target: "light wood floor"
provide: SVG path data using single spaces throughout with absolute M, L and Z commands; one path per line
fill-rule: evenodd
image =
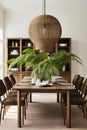
M 20 130 L 18 129 L 25 130 L 62 130 L 67 130 L 70 128 L 65 128 L 67 127 L 63 125 L 63 120 L 61 112 L 61 108 L 59 104 L 57 103 L 56 102 L 56 94 L 33 94 L 33 103 L 30 103 L 28 107 L 27 114 L 27 119 L 25 121 L 25 126 L 21 128 L 17 128 L 17 115 L 16 117 L 17 111 L 17 107 L 11 106 L 13 107 L 9 108 L 5 116 L 5 118 L 2 122 L 0 128 L 0 130 Z M 72 128 L 69 129 L 72 130 L 87 130 L 87 120 L 83 119 L 83 116 L 81 110 L 77 108 L 79 107 L 73 106 L 72 107 Z

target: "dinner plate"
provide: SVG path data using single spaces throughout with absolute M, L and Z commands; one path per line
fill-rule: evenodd
M 58 83 L 59 85 L 64 86 L 70 86 L 71 84 L 71 83 L 59 82 Z
M 68 45 L 66 43 L 62 43 L 58 45 L 61 47 L 66 47 Z
M 27 83 L 17 83 L 16 86 L 29 86 L 29 84 Z

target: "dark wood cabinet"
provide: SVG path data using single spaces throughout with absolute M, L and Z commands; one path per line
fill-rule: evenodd
M 56 50 L 56 52 L 60 50 L 64 50 L 68 52 L 71 52 L 71 38 L 67 37 L 67 38 L 62 37 L 64 38 L 59 38 L 61 39 L 57 42 L 59 43 L 56 43 L 55 52 Z M 67 82 L 71 82 L 71 62 L 69 63 L 64 67 L 62 72 L 61 75 L 62 76 L 67 80 L 69 81 Z
M 33 48 L 33 45 L 30 39 L 28 38 L 7 38 L 7 60 L 9 60 L 13 58 L 17 58 L 19 56 L 23 53 L 24 49 L 29 48 Z M 26 71 L 25 72 L 25 67 L 23 66 L 17 67 L 16 65 L 12 68 L 10 68 L 12 69 L 8 71 L 8 64 L 7 66 L 7 72 L 8 74 L 11 73 L 15 76 L 17 82 L 18 82 L 25 76 L 31 75 L 30 74 L 30 72 Z
M 33 45 L 33 44 L 29 38 L 7 38 L 7 60 L 18 57 L 20 55 L 23 53 L 24 49 L 29 48 L 34 48 Z M 51 53 L 56 52 L 58 52 L 60 50 L 64 50 L 68 52 L 71 52 L 71 38 L 65 37 L 67 38 L 62 37 L 56 44 L 56 45 Z M 18 83 L 24 76 L 26 76 L 30 75 L 30 72 L 29 71 L 25 71 L 25 67 L 24 66 L 20 66 L 20 67 L 15 66 L 8 72 L 8 65 L 7 68 L 7 72 L 10 73 L 12 73 L 15 77 Z M 63 73 L 62 71 L 61 75 L 62 76 L 70 82 L 71 82 L 71 63 L 67 64 L 63 69 Z

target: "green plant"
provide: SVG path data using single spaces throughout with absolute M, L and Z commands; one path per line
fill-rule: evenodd
M 7 62 L 9 65 L 9 69 L 13 67 L 15 65 L 19 66 L 21 65 L 25 65 L 26 70 L 30 70 L 28 69 L 32 68 L 32 76 L 36 77 L 42 80 L 47 80 L 51 78 L 51 75 L 59 75 L 61 72 L 63 68 L 63 66 L 64 66 L 68 63 L 72 61 L 70 60 L 74 60 L 81 64 L 82 64 L 82 60 L 79 57 L 72 53 L 64 51 L 65 50 L 62 50 L 49 56 L 49 54 L 47 53 L 39 53 L 39 52 L 32 49 L 25 49 L 22 55 L 14 59 L 7 60 L 9 61 Z

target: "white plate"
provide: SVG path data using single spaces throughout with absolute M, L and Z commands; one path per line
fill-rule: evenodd
M 16 86 L 29 86 L 29 84 L 27 83 L 17 83 Z
M 19 71 L 19 68 L 11 68 L 10 71 Z
M 61 47 L 66 47 L 68 45 L 66 43 L 62 43 L 58 45 Z

